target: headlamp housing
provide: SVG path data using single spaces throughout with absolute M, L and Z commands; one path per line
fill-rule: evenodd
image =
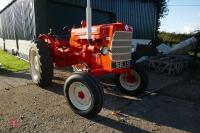
M 107 55 L 109 51 L 107 47 L 106 46 L 102 46 L 100 50 L 101 54 L 105 56 L 106 55 Z

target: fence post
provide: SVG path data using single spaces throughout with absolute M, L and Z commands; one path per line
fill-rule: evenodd
M 3 36 L 3 51 L 5 51 L 5 38 Z

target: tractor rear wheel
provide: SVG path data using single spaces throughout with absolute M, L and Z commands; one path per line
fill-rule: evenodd
M 124 73 L 120 75 L 115 76 L 117 77 L 117 83 L 119 87 L 119 90 L 123 93 L 128 95 L 132 95 L 135 96 L 140 94 L 144 92 L 148 85 L 148 76 L 145 70 L 138 64 L 134 64 L 131 71 L 131 79 L 128 79 L 128 74 L 126 73 Z
M 34 43 L 36 44 L 30 48 L 29 53 L 29 57 L 30 71 L 32 78 L 33 82 L 37 84 L 42 87 L 45 87 L 50 85 L 52 81 L 53 75 L 53 62 L 51 53 L 49 48 L 47 44 L 41 41 L 37 40 Z
M 86 73 L 75 73 L 69 77 L 66 81 L 64 87 L 64 95 L 68 103 L 74 112 L 84 117 L 90 117 L 94 116 L 99 113 L 102 108 L 103 104 L 103 91 L 102 89 L 96 80 L 90 75 Z

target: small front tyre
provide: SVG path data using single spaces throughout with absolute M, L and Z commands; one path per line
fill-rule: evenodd
M 75 73 L 69 77 L 66 81 L 64 87 L 64 95 L 68 103 L 74 112 L 84 117 L 90 117 L 94 116 L 98 114 L 102 108 L 103 104 L 103 91 L 96 80 L 90 75 L 86 73 Z
M 116 76 L 118 87 L 119 85 L 119 90 L 123 93 L 129 95 L 135 96 L 140 94 L 144 92 L 148 85 L 148 76 L 146 72 L 143 68 L 143 67 L 138 64 L 134 64 L 131 70 L 130 76 L 129 78 L 127 73 L 120 74 L 122 75 L 118 75 Z

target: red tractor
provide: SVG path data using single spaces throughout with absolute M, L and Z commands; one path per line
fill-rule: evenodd
M 132 60 L 131 48 L 132 32 L 132 27 L 119 22 L 110 24 L 104 24 L 100 25 L 92 26 L 89 33 L 87 27 L 89 24 L 84 21 L 83 20 L 81 28 L 68 27 L 64 27 L 65 35 L 54 35 L 51 30 L 47 35 L 39 35 L 38 39 L 34 41 L 35 45 L 30 48 L 29 57 L 30 66 L 30 70 L 32 77 L 33 81 L 40 86 L 44 87 L 50 85 L 52 81 L 53 73 L 54 66 L 59 67 L 63 67 L 72 66 L 75 71 L 66 81 L 64 85 L 64 95 L 70 106 L 74 112 L 78 114 L 86 117 L 95 115 L 100 112 L 103 105 L 103 91 L 101 87 L 95 78 L 101 75 L 106 74 L 112 73 L 116 75 L 117 84 L 119 89 L 124 93 L 129 95 L 133 95 L 141 93 L 146 89 L 148 82 L 147 74 L 145 72 L 141 67 Z M 88 33 L 90 35 L 88 38 Z

